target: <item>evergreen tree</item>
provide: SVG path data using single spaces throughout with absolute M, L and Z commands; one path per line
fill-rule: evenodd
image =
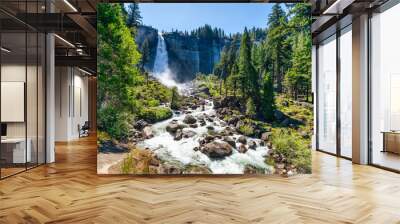
M 269 121 L 272 121 L 275 107 L 274 95 L 273 82 L 271 75 L 268 73 L 264 73 L 262 87 L 262 112 L 263 118 Z
M 141 49 L 142 57 L 141 64 L 141 68 L 143 72 L 145 69 L 146 64 L 149 62 L 150 58 L 150 51 L 149 42 L 147 38 L 146 38 L 143 43 Z
M 130 3 L 128 6 L 128 12 L 127 25 L 131 27 L 137 27 L 142 24 L 142 17 L 140 14 L 139 4 L 135 2 L 136 3 Z
M 310 87 L 311 89 L 311 38 L 307 35 L 300 33 L 297 37 L 296 43 L 295 43 L 293 55 L 292 60 L 292 67 L 288 72 L 285 78 L 285 85 L 294 98 L 297 100 L 299 93 L 304 93 L 307 97 Z
M 246 115 L 251 118 L 255 118 L 256 114 L 256 108 L 252 98 L 250 97 L 249 97 L 246 104 Z
M 287 24 L 288 22 L 286 14 L 281 7 L 280 4 L 275 4 L 272 9 L 270 16 L 268 18 L 268 28 L 266 42 L 265 40 L 264 45 L 266 51 L 268 55 L 266 56 L 268 59 L 271 67 L 270 71 L 277 86 L 277 91 L 281 93 L 283 89 L 282 86 L 285 72 L 290 66 L 290 41 L 288 41 L 289 31 L 287 28 Z
M 97 100 L 98 104 L 98 124 L 99 130 L 105 131 L 112 137 L 118 139 L 124 138 L 128 132 L 129 125 L 133 117 L 132 114 L 139 109 L 137 103 L 135 95 L 135 87 L 142 82 L 142 78 L 137 67 L 140 60 L 140 53 L 128 27 L 126 25 L 122 9 L 120 4 L 98 4 L 98 26 L 98 96 Z
M 173 87 L 171 91 L 172 91 L 172 95 L 171 99 L 170 108 L 175 110 L 179 109 L 179 96 L 178 92 L 177 87 Z

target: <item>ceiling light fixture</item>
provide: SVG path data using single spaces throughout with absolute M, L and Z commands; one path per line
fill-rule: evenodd
M 2 52 L 3 51 L 7 53 L 10 53 L 12 51 L 6 48 L 2 47 L 0 48 Z
M 78 67 L 78 71 L 79 70 L 84 73 L 90 76 L 91 76 L 93 75 L 89 72 L 85 70 Z
M 73 48 L 75 48 L 75 45 L 74 45 L 70 42 L 60 36 L 56 34 L 53 35 L 58 38 L 60 40 L 69 46 Z
M 63 0 L 65 4 L 69 6 L 74 12 L 78 12 L 78 10 L 67 0 Z

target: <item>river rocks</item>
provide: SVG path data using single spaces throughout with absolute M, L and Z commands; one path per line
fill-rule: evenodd
M 135 123 L 133 126 L 134 128 L 140 131 L 144 129 L 142 128 L 144 128 L 149 125 L 147 121 L 146 123 L 146 121 L 142 119 L 136 122 Z
M 186 165 L 184 169 L 183 174 L 212 174 L 212 171 L 207 167 L 203 165 L 198 165 L 188 164 L 190 165 Z
M 251 149 L 255 150 L 257 146 L 257 143 L 255 141 L 252 140 L 248 141 L 249 150 L 250 149 Z
M 258 167 L 249 164 L 245 166 L 244 170 L 244 174 L 265 174 L 265 169 Z
M 186 127 L 187 127 L 187 126 L 183 124 L 179 124 L 178 122 L 174 120 L 175 121 L 172 121 L 167 125 L 166 130 L 170 133 L 174 133 L 172 134 L 177 133 L 175 132 L 179 129 L 182 129 Z
M 177 141 L 181 140 L 183 136 L 182 129 L 178 129 L 175 134 L 174 136 L 174 140 Z
M 236 147 L 236 143 L 235 142 L 232 138 L 228 136 L 224 136 L 223 139 L 223 141 L 227 142 L 227 143 L 233 147 Z
M 206 121 L 203 119 L 201 120 L 199 120 L 199 122 L 201 126 L 205 126 L 206 125 Z
M 166 161 L 158 166 L 158 170 L 157 170 L 159 174 L 182 174 L 184 168 L 183 164 L 177 161 Z
M 276 120 L 281 121 L 283 121 L 285 118 L 285 114 L 279 110 L 275 110 L 274 112 L 274 116 Z
M 261 134 L 261 140 L 265 141 L 269 141 L 270 135 L 271 137 L 271 132 L 265 132 Z
M 207 126 L 207 128 L 206 126 L 207 130 L 212 130 L 216 129 L 212 126 Z
M 238 152 L 242 153 L 246 153 L 248 150 L 245 144 L 239 144 L 239 146 L 237 150 L 238 150 Z
M 190 124 L 189 127 L 193 128 L 197 128 L 198 126 L 198 124 L 196 123 L 192 124 Z
M 238 98 L 234 96 L 228 96 L 218 99 L 214 99 L 213 101 L 215 110 L 216 109 L 221 108 L 225 108 L 227 107 L 232 109 L 236 109 L 237 110 L 242 111 L 243 109 L 240 102 L 239 98 Z
M 227 122 L 228 122 L 228 125 L 236 126 L 237 122 L 241 119 L 237 116 L 235 116 L 231 117 Z
M 183 130 L 182 133 L 182 137 L 185 138 L 189 138 L 194 137 L 197 133 L 195 131 L 189 130 Z
M 188 114 L 190 115 L 186 115 L 183 121 L 185 124 L 193 124 L 197 122 L 196 118 L 192 115 Z
M 247 138 L 244 136 L 240 136 L 238 139 L 239 144 L 240 143 L 245 144 L 247 143 Z
M 151 127 L 150 126 L 146 126 L 145 128 L 144 126 L 142 133 L 143 133 L 143 137 L 146 139 L 149 139 L 153 137 L 153 132 Z
M 226 142 L 222 141 L 214 141 L 209 143 L 208 143 L 201 147 L 200 150 L 201 152 L 205 154 L 211 158 L 216 159 L 221 159 L 232 154 L 232 146 Z

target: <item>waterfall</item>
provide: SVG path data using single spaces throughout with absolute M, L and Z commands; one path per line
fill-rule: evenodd
M 152 72 L 152 75 L 156 78 L 163 84 L 168 87 L 177 87 L 180 92 L 182 92 L 185 88 L 186 90 L 186 85 L 181 83 L 177 83 L 175 80 L 175 76 L 171 71 L 169 68 L 168 61 L 168 54 L 166 46 L 166 43 L 162 34 L 163 33 L 158 33 L 158 38 L 156 56 Z
M 162 73 L 167 71 L 168 69 L 168 54 L 164 38 L 161 33 L 158 33 L 158 39 L 156 56 L 153 69 L 153 73 Z

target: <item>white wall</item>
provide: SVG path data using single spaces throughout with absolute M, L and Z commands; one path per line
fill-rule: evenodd
M 56 79 L 55 86 L 56 84 L 55 99 L 55 128 L 56 126 L 55 137 L 55 141 L 68 141 L 79 138 L 78 125 L 83 125 L 85 121 L 88 121 L 88 78 L 81 72 L 78 69 L 70 67 L 56 67 Z

